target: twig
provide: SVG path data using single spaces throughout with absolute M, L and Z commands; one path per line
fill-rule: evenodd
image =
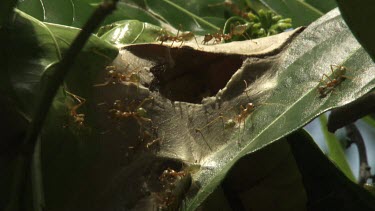
M 359 182 L 357 182 L 361 185 L 364 185 L 367 181 L 369 179 L 372 177 L 371 174 L 370 167 L 368 163 L 367 154 L 365 144 L 360 132 L 353 122 L 345 127 L 347 134 L 348 138 L 354 143 L 357 145 L 359 156 L 360 169 L 359 176 Z
M 42 91 L 42 95 L 38 99 L 36 108 L 29 128 L 26 136 L 21 147 L 20 153 L 17 157 L 17 164 L 14 179 L 14 183 L 11 195 L 11 200 L 6 209 L 7 210 L 17 210 L 17 206 L 20 204 L 19 201 L 20 195 L 24 186 L 26 172 L 30 171 L 30 166 L 32 155 L 34 151 L 37 137 L 42 127 L 54 97 L 58 89 L 62 83 L 65 77 L 73 65 L 78 55 L 89 38 L 91 34 L 107 16 L 115 10 L 118 0 L 104 0 L 97 8 L 83 27 L 81 31 L 72 43 L 62 59 L 57 65 L 56 70 L 51 74 Z

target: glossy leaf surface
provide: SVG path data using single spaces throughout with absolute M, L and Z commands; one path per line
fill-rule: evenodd
M 110 30 L 104 34 L 100 36 L 100 38 L 109 42 L 114 45 L 119 44 L 129 44 L 140 43 L 155 42 L 157 38 L 161 35 L 162 28 L 151 24 L 142 22 L 135 20 L 131 20 L 127 21 L 122 21 L 116 25 L 116 27 Z

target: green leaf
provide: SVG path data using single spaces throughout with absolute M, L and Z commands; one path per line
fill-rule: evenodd
M 118 26 L 103 34 L 100 38 L 110 43 L 115 44 L 128 44 L 139 43 L 154 42 L 161 34 L 162 28 L 148 23 L 141 22 L 137 20 L 127 20 L 114 23 Z
M 346 157 L 342 144 L 340 144 L 340 141 L 336 138 L 334 134 L 330 133 L 327 129 L 327 125 L 328 121 L 326 116 L 324 114 L 319 117 L 323 133 L 329 152 L 328 151 L 328 156 L 348 178 L 354 182 L 356 182 L 356 179 L 354 175 L 346 158 Z
M 221 150 L 210 155 L 209 160 L 218 164 L 206 170 L 202 169 L 197 180 L 202 181 L 202 188 L 194 198 L 187 203 L 189 210 L 195 210 L 220 183 L 234 163 L 243 156 L 259 149 L 298 129 L 320 114 L 328 110 L 348 103 L 364 95 L 375 86 L 375 77 L 372 73 L 375 69 L 373 62 L 364 50 L 356 41 L 342 19 L 337 10 L 329 13 L 309 26 L 308 28 L 289 44 L 288 48 L 279 55 L 279 60 L 268 69 L 270 76 L 251 85 L 248 94 L 254 102 L 260 101 L 258 107 L 246 121 L 246 127 L 239 132 L 235 133 L 228 143 L 220 148 Z M 350 70 L 346 74 L 354 79 L 344 81 L 325 97 L 320 95 L 317 88 L 322 85 L 319 81 L 323 74 L 332 75 L 330 68 L 332 64 L 343 65 Z M 218 131 L 214 133 L 204 133 L 206 143 L 218 142 Z M 267 92 L 265 100 L 252 97 L 252 93 L 257 94 Z M 228 87 L 220 96 L 222 100 L 226 99 L 231 92 Z M 244 70 L 256 69 L 249 62 L 248 67 L 245 62 L 242 66 Z M 238 81 L 248 80 L 240 77 L 239 73 L 235 75 Z M 249 101 L 246 95 L 242 94 L 245 100 Z M 245 105 L 246 101 L 239 104 Z M 228 82 L 227 87 L 232 85 Z
M 228 173 L 222 185 L 224 191 L 231 206 L 235 210 L 305 210 L 306 206 L 308 200 L 305 191 L 302 177 L 299 171 L 297 164 L 290 147 L 286 139 L 282 139 L 255 152 L 242 157 L 232 168 Z M 203 206 L 203 210 L 210 210 Z M 217 203 L 217 201 L 212 201 L 212 203 Z M 290 197 L 292 195 L 295 197 Z M 269 203 L 271 201 L 274 203 Z
M 89 16 L 94 10 L 94 8 L 88 4 L 80 0 L 63 1 L 39 0 L 26 0 L 18 2 L 18 8 L 28 14 L 41 21 L 58 24 L 77 27 L 82 27 L 87 20 Z
M 375 121 L 373 117 L 371 116 L 366 116 L 362 118 L 363 121 L 370 126 L 374 127 L 375 129 Z
M 61 59 L 62 55 L 76 36 L 80 30 L 76 28 L 68 27 L 60 25 L 43 23 L 28 15 L 18 10 L 14 19 L 12 28 L 7 29 L 7 33 L 2 40 L 4 48 L 2 50 L 6 56 L 1 58 L 1 64 L 8 65 L 1 69 L 9 76 L 2 80 L 11 82 L 11 87 L 6 87 L 2 82 L 0 89 L 3 93 L 8 93 L 9 97 L 20 103 L 19 106 L 24 113 L 28 115 L 32 112 L 34 108 L 35 98 L 41 87 L 42 75 L 46 81 L 49 74 L 44 75 L 49 69 Z M 113 58 L 117 55 L 117 50 L 107 43 L 94 36 L 92 36 L 81 53 L 72 72 L 82 72 L 83 69 L 87 73 L 88 69 L 91 73 L 86 78 L 102 68 L 109 62 L 109 58 Z
M 361 44 L 371 56 L 374 62 L 375 60 L 375 42 L 374 38 L 375 34 L 375 29 L 369 25 L 368 20 L 375 20 L 374 7 L 374 2 L 369 0 L 365 1 L 359 1 L 361 2 L 350 0 L 338 0 L 337 3 L 342 14 L 344 19 L 348 25 L 354 35 L 358 40 Z
M 336 7 L 337 7 L 336 2 L 335 0 L 327 0 L 323 1 L 319 0 L 303 0 L 308 4 L 309 4 L 320 11 L 325 14 Z
M 371 194 L 361 187 L 354 183 L 337 168 L 321 151 L 307 132 L 300 130 L 286 137 L 292 150 L 302 177 L 307 197 L 308 197 L 307 210 L 358 210 L 369 211 L 375 209 L 374 197 Z
M 18 3 L 18 8 L 41 21 L 58 24 L 77 27 L 82 27 L 96 7 L 101 1 L 78 0 L 64 1 L 42 0 L 44 1 L 34 0 L 25 0 Z M 150 23 L 156 25 L 160 25 L 160 21 L 153 15 L 144 9 L 134 4 L 119 2 L 116 11 L 110 15 L 103 21 L 102 25 L 110 24 L 114 22 L 122 20 L 135 19 L 141 21 Z
M 285 18 L 291 18 L 293 21 L 293 26 L 295 27 L 302 26 L 306 26 L 310 24 L 312 22 L 317 19 L 325 13 L 325 11 L 322 11 L 309 4 L 308 2 L 300 0 L 286 0 L 282 1 L 276 0 L 250 0 L 250 2 L 260 2 L 264 5 L 268 7 L 270 9 L 281 15 Z
M 102 25 L 109 24 L 117 21 L 124 20 L 137 20 L 142 22 L 146 22 L 152 24 L 160 26 L 160 21 L 153 15 L 148 11 L 135 5 L 134 5 L 127 3 L 119 2 L 117 5 L 117 9 L 115 10 L 113 14 L 109 15 L 104 21 Z
M 17 0 L 5 0 L 0 3 L 0 29 L 10 18 L 11 14 L 13 14 L 13 9 L 17 2 Z
M 216 25 L 218 21 L 212 22 L 210 18 L 222 18 L 224 14 L 224 8 L 209 7 L 209 4 L 213 4 L 222 1 L 186 1 L 180 0 L 176 1 L 164 0 L 146 0 L 146 6 L 150 9 L 155 13 L 159 15 L 168 23 L 174 27 L 178 29 L 182 26 L 182 31 L 190 30 L 198 34 L 204 34 L 208 32 L 215 32 L 224 26 Z

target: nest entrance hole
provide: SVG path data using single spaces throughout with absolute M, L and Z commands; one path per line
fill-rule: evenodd
M 173 101 L 178 101 L 200 104 L 203 98 L 208 97 L 215 96 L 220 89 L 224 88 L 227 83 L 235 72 L 242 66 L 243 60 L 240 55 L 230 55 L 209 53 L 200 51 L 196 51 L 192 49 L 174 48 L 169 50 L 173 63 L 168 62 L 160 63 L 151 68 L 154 78 L 150 86 L 150 90 L 155 91 L 155 90 L 159 91 L 161 95 Z

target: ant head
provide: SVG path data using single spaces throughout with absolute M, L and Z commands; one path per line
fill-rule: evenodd
M 251 110 L 255 108 L 255 105 L 252 103 L 247 103 L 247 105 L 246 109 L 247 109 Z
M 81 126 L 83 126 L 85 115 L 86 114 L 77 114 L 75 117 L 74 122 Z
M 106 66 L 106 68 L 105 69 L 109 71 L 113 71 L 116 70 L 116 66 Z
M 114 70 L 110 70 L 109 69 L 108 74 L 111 75 L 115 74 L 115 71 Z
M 339 69 L 339 71 L 343 72 L 346 71 L 346 67 L 342 66 L 340 66 Z
M 224 129 L 226 129 L 234 127 L 236 123 L 234 123 L 236 122 L 232 120 L 234 119 L 229 119 L 229 120 L 225 122 L 224 127 Z
M 146 117 L 147 113 L 147 112 L 144 108 L 140 107 L 141 108 L 138 108 L 136 112 L 139 116 L 144 117 Z
M 114 116 L 117 117 L 115 116 L 120 116 L 122 112 L 120 110 L 112 109 L 108 111 L 110 112 L 109 113 Z
M 118 109 L 120 109 L 122 106 L 122 101 L 120 100 L 115 100 L 115 102 L 113 104 L 114 107 Z

